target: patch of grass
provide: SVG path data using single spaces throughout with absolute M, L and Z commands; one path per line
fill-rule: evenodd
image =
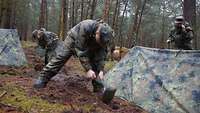
M 105 70 L 108 71 L 114 67 L 115 65 L 116 63 L 117 65 L 117 61 L 107 61 L 105 64 Z
M 81 105 L 78 103 L 67 104 L 51 103 L 38 97 L 28 97 L 26 92 L 24 88 L 17 86 L 12 85 L 14 84 L 7 84 L 2 87 L 0 87 L 0 94 L 5 91 L 8 93 L 1 98 L 0 99 L 0 103 L 11 106 L 15 106 L 15 107 L 31 113 L 61 113 L 65 111 L 79 112 L 88 113 L 92 111 L 96 111 L 100 112 L 109 113 L 109 111 L 100 108 L 96 108 L 96 106 L 91 103 L 86 103 L 88 104 Z
M 0 72 L 0 77 L 4 77 L 15 76 L 20 73 L 17 72 L 8 70 L 9 71 L 4 71 Z
M 70 109 L 70 106 L 65 106 L 61 104 L 56 104 L 50 103 L 38 97 L 27 97 L 25 90 L 22 88 L 14 86 L 9 86 L 7 85 L 2 88 L 0 88 L 0 90 L 8 91 L 7 92 L 7 94 L 3 97 L 0 99 L 3 104 L 14 106 L 18 107 L 24 110 L 25 111 L 31 112 L 44 113 L 60 113 L 65 109 Z
M 26 41 L 21 41 L 22 47 L 25 48 L 36 47 L 37 46 L 36 42 Z
M 32 67 L 34 66 L 31 67 L 31 64 L 30 66 L 26 65 L 27 66 L 19 67 L 8 67 L 4 69 L 1 69 L 0 72 L 0 77 L 6 77 L 10 76 L 23 75 L 23 73 L 24 71 L 22 70 L 29 67 L 33 68 Z
M 94 110 L 94 106 L 89 104 L 86 104 L 81 107 L 87 112 L 90 112 L 93 108 Z
M 0 73 L 0 78 L 3 77 L 15 76 L 17 74 L 12 74 L 4 73 Z

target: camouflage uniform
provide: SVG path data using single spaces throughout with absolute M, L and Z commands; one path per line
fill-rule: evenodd
M 39 47 L 42 47 L 40 48 L 45 49 L 45 65 L 54 57 L 56 56 L 56 51 L 55 51 L 59 42 L 58 36 L 55 33 L 47 31 L 43 29 L 41 30 L 34 30 L 32 34 L 33 34 L 33 37 L 39 39 L 37 40 L 38 42 Z M 41 38 L 38 38 L 39 37 Z
M 106 57 L 107 53 L 107 46 L 109 42 L 112 37 L 112 29 L 105 23 L 101 23 L 95 20 L 84 20 L 71 29 L 68 33 L 66 38 L 64 42 L 64 48 L 60 54 L 59 54 L 48 63 L 43 69 L 40 74 L 38 81 L 42 81 L 45 85 L 41 87 L 45 87 L 46 83 L 55 75 L 56 75 L 61 68 L 65 63 L 72 55 L 77 55 L 82 65 L 86 71 L 90 70 L 91 68 L 98 76 L 99 71 L 103 70 L 104 66 L 104 61 Z M 97 91 L 100 87 L 100 89 L 103 88 L 103 84 L 98 80 L 97 79 L 92 81 L 92 83 L 94 87 L 94 91 Z M 102 45 L 101 45 L 96 42 L 95 35 L 96 31 L 98 27 L 103 28 L 100 30 L 100 34 Z
M 183 23 L 183 20 L 181 20 L 181 17 L 177 17 L 175 23 L 175 28 L 172 29 L 169 35 L 168 43 L 174 42 L 174 46 L 176 49 L 191 50 L 192 48 L 192 40 L 194 36 L 193 31 L 190 26 L 186 25 L 183 24 L 181 23 Z M 180 27 L 176 27 L 176 24 L 181 24 L 182 24 L 182 25 Z

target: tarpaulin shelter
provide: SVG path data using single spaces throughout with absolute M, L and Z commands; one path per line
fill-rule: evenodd
M 117 65 L 106 74 L 105 83 L 113 87 L 117 88 L 116 96 L 125 99 L 138 105 L 148 111 L 152 113 L 200 113 L 200 51 L 196 50 L 178 50 L 160 49 L 140 47 L 133 47 L 130 51 Z
M 20 42 L 18 33 L 16 29 L 0 29 L 0 65 L 7 66 L 21 66 L 26 64 L 27 63 L 26 58 L 24 53 Z

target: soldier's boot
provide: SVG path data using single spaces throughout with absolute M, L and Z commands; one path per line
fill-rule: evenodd
M 104 87 L 104 86 L 101 80 L 92 80 L 93 90 L 94 93 L 103 93 Z
M 49 80 L 50 79 L 45 78 L 47 77 L 42 77 L 40 76 L 36 81 L 33 86 L 33 87 L 37 89 L 44 88 L 45 88 Z
M 105 88 L 104 92 L 103 93 L 102 100 L 105 104 L 109 104 L 112 100 L 114 97 L 116 90 L 117 89 L 113 88 L 109 87 L 110 88 Z

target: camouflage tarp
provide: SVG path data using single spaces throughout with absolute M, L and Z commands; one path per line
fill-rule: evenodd
M 17 30 L 13 29 L 0 29 L 0 65 L 13 66 L 21 66 L 26 64 L 27 63 L 26 58 L 25 56 L 22 48 L 21 45 L 19 38 L 19 36 L 17 32 Z
M 146 110 L 153 113 L 200 113 L 200 51 L 190 50 L 191 51 L 181 50 L 155 49 L 140 47 L 134 47 L 115 67 L 106 74 L 105 83 L 117 88 L 116 96 L 123 98 L 140 106 Z

